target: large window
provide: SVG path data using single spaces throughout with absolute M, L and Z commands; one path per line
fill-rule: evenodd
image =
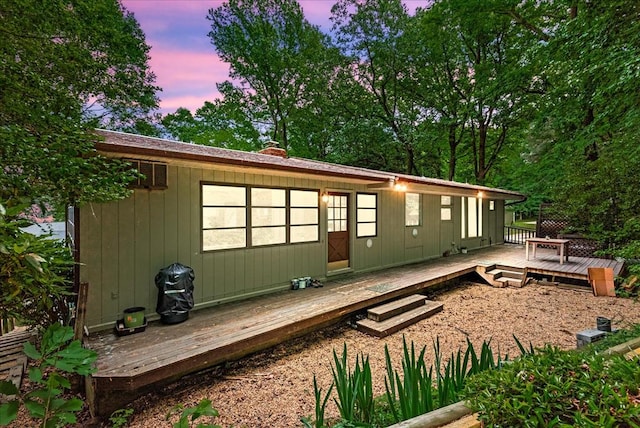
M 483 232 L 482 227 L 482 198 L 462 197 L 462 205 L 461 212 L 462 216 L 461 227 L 461 238 L 475 238 L 481 236 Z
M 202 190 L 202 203 L 203 251 L 237 248 L 246 247 L 246 188 L 242 187 L 211 185 L 203 185 Z
M 318 241 L 319 237 L 319 192 L 314 190 L 292 190 L 269 188 L 202 184 L 202 249 L 205 251 Z
M 377 235 L 377 194 L 357 194 L 356 202 L 357 208 L 357 216 L 356 221 L 357 225 L 357 237 L 368 237 Z
M 417 193 L 405 193 L 405 226 L 419 226 L 421 223 L 421 195 Z

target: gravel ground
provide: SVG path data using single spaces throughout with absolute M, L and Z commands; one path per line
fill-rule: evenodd
M 606 297 L 594 297 L 591 293 L 548 286 L 529 285 L 523 288 L 494 288 L 487 285 L 470 283 L 432 297 L 445 305 L 443 311 L 384 339 L 370 337 L 346 325 L 323 330 L 202 374 L 191 376 L 156 393 L 145 396 L 132 403 L 134 413 L 128 426 L 133 428 L 152 427 L 170 427 L 177 417 L 166 420 L 167 413 L 176 405 L 195 406 L 201 399 L 208 398 L 220 413 L 220 417 L 206 421 L 228 427 L 301 427 L 300 417 L 314 415 L 313 374 L 324 391 L 331 384 L 332 353 L 335 348 L 340 356 L 345 342 L 352 365 L 357 353 L 369 355 L 373 376 L 374 394 L 384 394 L 385 359 L 383 350 L 387 344 L 396 369 L 401 363 L 403 335 L 418 347 L 427 346 L 427 364 L 433 363 L 433 342 L 438 339 L 444 356 L 466 347 L 467 337 L 478 350 L 484 340 L 490 340 L 495 353 L 517 356 L 519 352 L 513 334 L 526 346 L 530 341 L 536 348 L 550 343 L 564 349 L 576 348 L 575 332 L 595 327 L 597 315 L 612 319 L 614 329 L 640 322 L 640 304 L 632 300 Z M 329 402 L 326 417 L 337 417 L 336 404 Z M 15 427 L 29 426 L 23 422 Z M 80 426 L 90 426 L 86 420 Z

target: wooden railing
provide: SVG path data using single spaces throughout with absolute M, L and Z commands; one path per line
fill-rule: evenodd
M 524 244 L 526 239 L 536 237 L 536 231 L 532 229 L 528 229 L 514 226 L 504 226 L 504 243 L 520 244 Z
M 12 331 L 15 327 L 15 320 L 12 318 L 4 319 L 6 318 L 0 318 L 0 336 L 1 336 Z

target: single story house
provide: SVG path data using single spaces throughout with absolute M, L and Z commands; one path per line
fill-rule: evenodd
M 503 243 L 504 210 L 505 200 L 524 200 L 524 196 L 516 192 L 443 180 L 392 173 L 290 157 L 281 148 L 269 147 L 258 153 L 237 151 L 98 129 L 97 151 L 106 156 L 128 159 L 146 176 L 133 185 L 133 193 L 128 199 L 102 204 L 89 204 L 79 209 L 75 220 L 80 282 L 88 283 L 86 325 L 93 331 L 112 328 L 127 307 L 145 307 L 147 319 L 154 319 L 158 292 L 154 279 L 159 270 L 175 262 L 190 266 L 195 272 L 194 293 L 195 309 L 288 289 L 293 278 L 308 277 L 323 280 L 331 276 L 377 270 L 446 256 L 465 247 L 470 250 Z

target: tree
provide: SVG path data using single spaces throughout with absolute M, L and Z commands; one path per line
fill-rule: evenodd
M 240 150 L 254 150 L 258 148 L 260 134 L 250 119 L 251 114 L 244 109 L 244 104 L 239 100 L 243 95 L 227 81 L 222 84 L 218 84 L 218 88 L 225 98 L 206 102 L 192 115 L 189 110 L 182 108 L 178 109 L 175 113 L 166 115 L 162 121 L 163 126 L 174 137 L 181 141 Z
M 447 18 L 445 26 L 454 43 L 449 42 L 455 57 L 464 59 L 454 70 L 459 73 L 466 73 L 463 102 L 468 116 L 466 145 L 472 161 L 474 178 L 477 183 L 484 184 L 490 171 L 500 159 L 502 152 L 509 143 L 509 131 L 527 118 L 531 94 L 536 90 L 533 78 L 533 63 L 526 54 L 531 38 L 530 33 L 513 24 L 511 17 L 501 11 L 515 3 L 510 0 L 474 1 L 446 0 L 435 5 L 433 11 L 441 11 Z
M 381 169 L 400 170 L 410 174 L 423 175 L 425 169 L 429 170 L 430 175 L 439 168 L 428 161 L 424 164 L 420 158 L 429 156 L 429 148 L 421 146 L 421 136 L 422 108 L 401 83 L 408 71 L 406 64 L 411 55 L 412 44 L 403 35 L 410 20 L 405 6 L 398 0 L 379 0 L 364 2 L 353 0 L 339 0 L 332 9 L 332 17 L 338 45 L 350 61 L 344 68 L 343 75 L 354 86 L 345 91 L 350 99 L 343 104 L 356 119 L 371 124 L 379 137 L 378 126 L 385 127 L 384 133 L 392 137 L 392 150 L 384 157 L 389 161 L 400 152 L 400 164 L 391 161 Z
M 453 11 L 440 3 L 429 9 L 418 9 L 407 30 L 406 38 L 421 42 L 413 44 L 415 51 L 409 58 L 410 73 L 403 83 L 407 88 L 411 88 L 413 94 L 423 107 L 428 131 L 428 138 L 435 146 L 440 141 L 446 141 L 449 152 L 446 177 L 450 180 L 455 180 L 458 161 L 458 149 L 464 140 L 469 122 L 470 109 L 468 108 L 472 82 L 459 36 L 451 31 L 453 22 Z
M 640 78 L 640 4 L 615 0 L 610 2 L 591 3 L 586 1 L 562 2 L 559 7 L 566 12 L 548 25 L 554 30 L 544 32 L 550 36 L 536 53 L 545 65 L 542 75 L 548 88 L 541 103 L 538 129 L 551 129 L 551 134 L 536 134 L 550 153 L 555 153 L 556 166 L 564 173 L 560 179 L 548 184 L 553 190 L 557 207 L 570 215 L 574 227 L 604 241 L 608 245 L 619 246 L 640 241 L 640 222 L 637 215 L 640 204 L 636 191 L 637 171 L 640 166 L 640 158 L 638 133 L 640 129 L 640 96 L 637 90 L 637 83 Z
M 298 3 L 294 0 L 230 0 L 216 9 L 211 9 L 207 17 L 211 22 L 210 38 L 220 58 L 230 64 L 230 77 L 238 81 L 244 107 L 253 117 L 249 119 L 255 122 L 266 119 L 262 127 L 270 128 L 270 137 L 280 143 L 286 149 L 290 148 L 289 128 L 292 115 L 308 101 L 305 92 L 318 79 L 322 79 L 326 64 L 325 48 L 328 44 L 328 38 L 306 20 Z
M 16 316 L 29 325 L 45 325 L 64 317 L 64 298 L 68 296 L 70 283 L 67 275 L 73 262 L 68 250 L 54 241 L 36 237 L 21 230 L 28 224 L 19 214 L 35 202 L 50 202 L 58 207 L 110 200 L 128 195 L 127 185 L 138 175 L 123 162 L 110 160 L 97 154 L 94 147 L 97 136 L 92 133 L 94 126 L 139 127 L 144 124 L 143 116 L 158 106 L 153 74 L 148 70 L 148 48 L 136 20 L 115 0 L 75 0 L 35 2 L 28 0 L 5 0 L 0 5 L 0 166 L 0 315 Z
M 96 125 L 123 128 L 137 125 L 138 120 L 157 106 L 155 78 L 148 68 L 148 48 L 135 18 L 122 7 L 117 0 L 79 0 L 35 2 L 24 0 L 6 0 L 0 6 L 0 34 L 3 41 L 0 47 L 0 160 L 4 174 L 0 175 L 0 201 L 25 196 L 34 199 L 46 198 L 63 204 L 105 200 L 123 196 L 132 174 L 123 171 L 122 165 L 97 156 L 93 148 L 95 137 L 88 131 Z

